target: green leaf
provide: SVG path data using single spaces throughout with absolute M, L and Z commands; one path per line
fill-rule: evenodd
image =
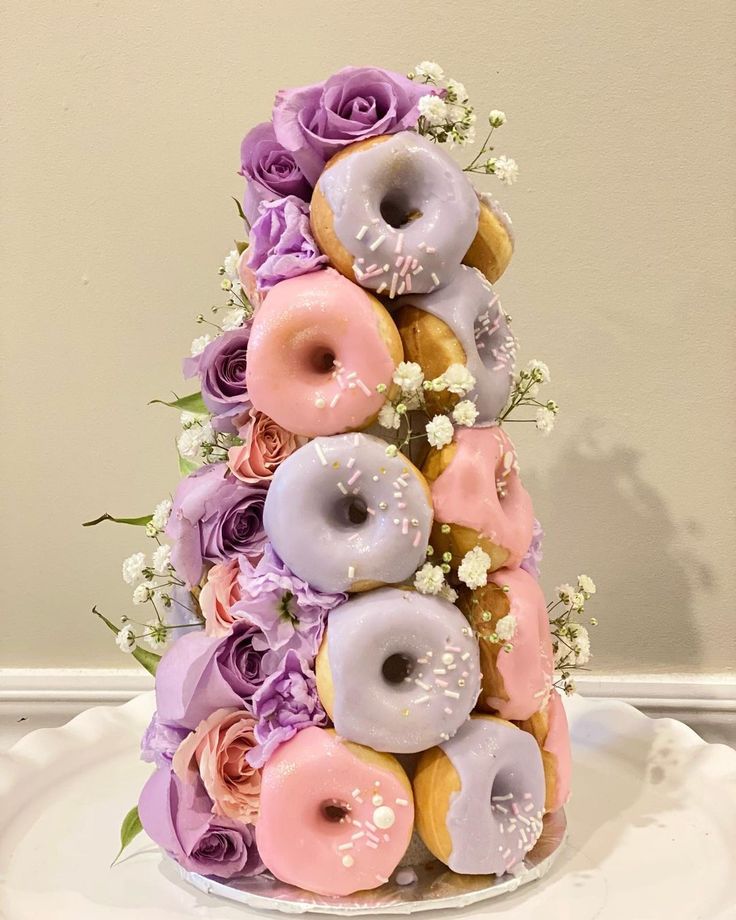
M 250 232 L 250 224 L 244 212 L 241 204 L 239 200 L 233 196 L 231 196 L 236 205 L 237 210 L 240 217 L 244 222 Z
M 235 240 L 235 245 L 237 250 L 240 255 L 247 250 L 249 245 L 248 241 Z
M 153 676 L 155 676 L 158 665 L 162 657 L 137 646 L 132 653 L 133 658 L 149 673 Z M 95 606 L 91 610 L 97 617 L 103 621 L 114 634 L 118 634 L 119 628 L 99 611 Z
M 203 400 L 200 392 L 177 398 L 172 401 L 166 401 L 155 399 L 150 401 L 148 405 L 157 404 L 161 404 L 169 407 L 202 415 L 210 414 Z
M 178 458 L 179 471 L 182 476 L 186 476 L 199 469 L 199 465 L 193 461 L 183 457 L 179 453 Z
M 121 844 L 120 849 L 111 865 L 115 865 L 125 849 L 143 829 L 139 816 L 138 807 L 134 806 L 126 815 L 122 822 L 120 830 L 120 838 Z
M 145 526 L 153 519 L 151 514 L 135 518 L 121 518 L 115 517 L 105 512 L 104 514 L 93 520 L 87 522 L 83 522 L 82 526 L 87 527 L 94 526 L 104 521 L 110 521 L 122 524 L 137 526 Z

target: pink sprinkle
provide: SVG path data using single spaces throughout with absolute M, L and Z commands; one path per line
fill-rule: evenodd
M 351 477 L 348 481 L 348 485 L 353 485 L 358 479 L 362 474 L 362 470 L 356 470 L 356 471 Z
M 446 687 L 449 686 L 448 682 L 445 680 L 438 678 L 435 680 L 436 684 L 442 687 Z
M 421 540 L 421 531 L 417 530 L 415 537 L 412 544 L 415 548 L 418 546 Z
M 370 514 L 371 515 L 375 515 L 375 510 L 369 507 L 366 507 L 366 513 Z
M 402 534 L 405 535 L 408 533 L 408 518 L 403 518 L 402 525 Z
M 405 278 L 405 284 L 407 292 L 411 292 L 412 288 L 411 275 L 407 274 Z
M 367 840 L 366 841 L 366 847 L 368 847 L 372 849 L 376 849 L 378 848 L 378 844 L 369 839 Z
M 392 299 L 396 296 L 396 290 L 399 276 L 395 271 L 392 276 L 391 284 L 389 294 L 389 298 Z
M 511 807 L 514 815 L 519 816 L 520 814 L 519 808 L 517 804 L 518 803 L 513 802 Z
M 427 246 L 426 245 L 425 250 L 428 254 L 433 254 L 437 252 L 437 249 L 434 247 Z
M 396 504 L 398 508 L 403 510 L 404 509 L 408 506 L 407 505 L 405 502 L 400 502 Z

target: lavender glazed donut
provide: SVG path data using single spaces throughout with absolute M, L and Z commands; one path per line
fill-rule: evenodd
M 443 599 L 405 590 L 384 588 L 351 599 L 331 613 L 316 665 L 317 685 L 320 698 L 339 735 L 377 750 L 404 754 L 422 751 L 453 736 L 468 717 L 479 693 L 478 645 L 464 617 L 454 605 Z
M 491 571 L 503 566 L 514 568 L 520 564 L 531 542 L 534 517 L 531 499 L 521 482 L 514 446 L 501 427 L 457 429 L 453 442 L 440 450 L 430 452 L 422 470 L 431 487 L 435 520 L 431 541 L 436 553 L 450 552 L 456 565 L 474 546 L 480 546 L 491 558 Z
M 320 894 L 337 896 L 377 887 L 386 882 L 404 854 L 410 841 L 413 823 L 413 799 L 410 782 L 394 757 L 342 740 L 332 731 L 309 726 L 279 747 L 263 770 L 259 813 L 256 834 L 259 852 L 267 868 L 280 880 Z
M 507 403 L 512 382 L 517 342 L 510 330 L 508 319 L 491 285 L 479 271 L 467 266 L 462 266 L 447 286 L 429 294 L 403 296 L 394 317 L 402 339 L 406 360 L 419 362 L 427 379 L 437 378 L 453 363 L 464 364 L 475 379 L 475 387 L 466 397 L 474 402 L 478 411 L 476 426 L 493 424 Z M 445 413 L 462 398 L 446 390 L 441 392 L 427 391 L 424 396 L 431 413 Z
M 328 162 L 316 185 L 311 205 L 311 220 L 314 236 L 320 248 L 339 271 L 362 286 L 392 298 L 406 292 L 429 292 L 447 283 L 455 274 L 476 235 L 480 205 L 472 185 L 457 165 L 440 147 L 414 132 L 403 132 L 370 139 L 351 145 Z
M 264 528 L 276 552 L 291 570 L 318 590 L 328 592 L 363 591 L 385 584 L 399 583 L 410 577 L 425 557 L 432 523 L 431 499 L 424 478 L 403 455 L 387 457 L 385 442 L 373 436 L 354 433 L 315 439 L 289 456 L 277 469 L 267 494 L 264 512 Z
M 333 270 L 323 270 L 279 282 L 268 294 L 254 316 L 249 342 L 246 381 L 249 396 L 255 408 L 263 412 L 288 431 L 305 436 L 332 434 L 368 426 L 387 398 L 375 388 L 381 383 L 390 394 L 394 369 L 402 356 L 401 342 L 391 317 L 378 300 Z
M 540 752 L 533 738 L 510 723 L 491 716 L 474 716 L 448 741 L 422 755 L 413 781 L 417 830 L 427 848 L 453 871 L 463 874 L 503 874 L 519 863 L 534 846 L 541 835 L 545 796 L 545 779 Z

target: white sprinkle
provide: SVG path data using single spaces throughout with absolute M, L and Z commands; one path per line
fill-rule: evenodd
M 415 679 L 414 683 L 422 689 L 426 691 L 430 691 L 431 687 L 419 679 Z
M 376 830 L 376 826 L 370 822 L 366 821 L 365 825 L 370 831 L 375 832 Z
M 408 800 L 401 798 L 397 798 L 394 803 L 400 806 L 408 806 L 409 803 Z
M 460 694 L 454 691 L 449 690 L 445 690 L 444 693 L 445 696 L 455 699 L 459 699 L 460 698 Z
M 395 271 L 392 276 L 389 294 L 389 298 L 392 299 L 395 297 L 399 276 Z
M 357 840 L 365 836 L 365 832 L 361 831 L 357 832 L 358 833 L 353 834 L 351 839 L 353 840 Z
M 386 282 L 384 281 L 383 281 L 378 288 L 376 292 L 377 294 L 381 294 L 382 293 L 386 290 L 388 286 Z
M 440 280 L 436 273 L 432 272 L 434 273 L 431 273 L 431 277 L 433 282 L 436 286 L 439 286 L 440 282 Z
M 374 242 L 369 245 L 369 249 L 372 251 L 376 251 L 381 244 L 385 238 L 385 234 L 381 234 Z
M 356 379 L 355 383 L 358 388 L 367 396 L 371 396 L 371 392 L 369 389 L 361 379 Z
M 349 566 L 347 572 L 348 577 L 349 579 L 353 579 L 355 575 L 355 570 L 354 566 Z
M 447 671 L 445 668 L 435 668 L 434 670 L 433 668 L 433 673 L 439 675 L 446 675 Z
M 319 458 L 321 465 L 323 466 L 327 465 L 327 460 L 325 456 L 321 446 L 318 441 L 314 441 L 315 450 Z
M 341 395 L 340 393 L 336 393 L 330 403 L 330 408 L 335 408 L 339 400 Z
M 348 492 L 344 484 L 340 481 L 337 482 L 337 487 L 341 492 L 344 496 L 348 494 Z
M 492 801 L 507 801 L 513 799 L 513 793 L 511 793 L 501 796 L 492 796 Z
M 339 851 L 340 850 L 347 850 L 352 849 L 354 845 L 353 844 L 352 842 L 348 842 L 337 846 Z
M 395 254 L 401 254 L 403 246 L 404 234 L 399 232 L 397 239 L 395 250 Z
M 360 229 L 356 235 L 356 239 L 360 241 L 361 240 L 362 240 L 368 230 L 369 229 L 367 225 L 363 225 Z
M 495 807 L 504 814 L 508 814 L 508 810 L 505 806 L 499 805 L 497 804 Z
M 425 695 L 413 701 L 414 704 L 420 704 L 425 702 L 429 700 L 431 696 L 427 695 Z

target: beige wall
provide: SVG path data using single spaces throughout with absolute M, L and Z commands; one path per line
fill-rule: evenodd
M 191 317 L 218 299 L 216 268 L 239 228 L 229 196 L 239 194 L 238 145 L 245 128 L 267 116 L 275 89 L 319 79 L 349 61 L 406 69 L 424 57 L 435 58 L 467 85 L 478 104 L 508 111 L 501 144 L 521 162 L 522 181 L 499 195 L 512 213 L 521 243 L 501 291 L 522 342 L 522 356 L 547 359 L 563 414 L 551 439 L 515 429 L 526 479 L 548 532 L 545 580 L 547 587 L 585 571 L 598 581 L 596 667 L 614 671 L 719 671 L 735 666 L 734 567 L 734 193 L 736 189 L 733 46 L 736 7 L 730 2 L 538 2 L 532 3 L 348 2 L 267 3 L 12 1 L 5 6 L 1 53 L 3 94 L 2 160 L 4 297 L 2 399 L 4 574 L 1 666 L 127 666 L 107 635 L 88 613 L 94 601 L 112 616 L 128 610 L 128 592 L 119 579 L 119 560 L 139 547 L 139 531 L 111 526 L 83 531 L 78 523 L 101 512 L 143 514 L 175 484 L 175 414 L 145 402 L 180 385 L 179 362 L 196 330 Z

